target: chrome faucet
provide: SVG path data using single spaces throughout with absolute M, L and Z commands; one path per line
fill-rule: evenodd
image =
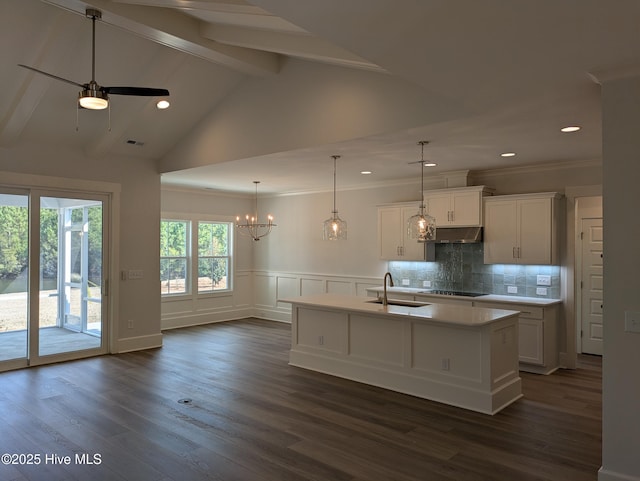
M 389 286 L 392 287 L 394 286 L 393 280 L 392 276 L 390 272 L 386 272 L 384 276 L 383 281 L 383 295 L 382 304 L 385 306 L 389 305 L 388 304 L 387 287 L 387 276 L 389 279 Z

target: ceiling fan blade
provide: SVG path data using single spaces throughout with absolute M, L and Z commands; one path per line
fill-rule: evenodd
M 109 94 L 120 95 L 143 96 L 170 96 L 169 91 L 165 89 L 152 88 L 136 87 L 103 87 L 100 89 Z
M 26 65 L 20 64 L 18 64 L 18 66 L 34 71 L 41 74 L 73 85 L 78 86 L 82 88 L 86 88 L 86 85 L 75 82 L 43 71 Z

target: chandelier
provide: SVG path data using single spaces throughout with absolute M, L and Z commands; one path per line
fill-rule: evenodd
M 424 156 L 424 145 L 428 143 L 428 141 L 421 141 L 417 144 L 422 146 L 421 159 L 419 162 L 421 166 L 421 201 L 417 214 L 409 218 L 407 226 L 409 238 L 417 240 L 417 242 L 425 242 L 436 239 L 436 219 L 428 214 L 425 209 L 424 194 L 424 169 L 425 165 Z
M 240 221 L 240 217 L 236 216 L 236 226 L 240 234 L 250 236 L 255 242 L 266 236 L 271 232 L 273 227 L 278 226 L 272 222 L 274 219 L 272 215 L 268 214 L 266 223 L 260 223 L 258 219 L 258 193 L 257 193 L 259 181 L 252 181 L 255 185 L 255 194 L 254 215 L 246 214 L 243 224 Z
M 336 207 L 336 162 L 341 156 L 337 155 L 333 155 L 334 170 L 333 171 L 333 204 L 332 217 L 324 221 L 323 228 L 323 240 L 347 240 L 347 223 L 339 217 L 337 208 Z

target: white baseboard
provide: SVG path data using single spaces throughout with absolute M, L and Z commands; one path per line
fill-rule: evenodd
M 116 345 L 110 352 L 114 354 L 162 347 L 162 333 L 157 334 L 120 339 L 117 340 Z
M 246 308 L 227 310 L 213 312 L 190 314 L 171 317 L 166 317 L 161 320 L 161 330 L 167 330 L 209 324 L 214 323 L 241 319 L 254 316 L 254 308 Z
M 616 472 L 605 469 L 601 467 L 598 472 L 598 481 L 640 481 L 640 476 L 636 475 L 629 475 Z

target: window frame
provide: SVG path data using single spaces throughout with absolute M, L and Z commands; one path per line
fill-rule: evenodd
M 167 301 L 192 300 L 219 297 L 233 296 L 234 290 L 236 238 L 235 233 L 235 218 L 230 216 L 217 215 L 189 214 L 173 212 L 161 212 L 161 226 L 163 221 L 174 221 L 189 222 L 187 264 L 189 290 L 185 293 L 167 294 L 161 294 L 161 301 Z M 228 224 L 227 258 L 228 262 L 227 285 L 225 289 L 198 292 L 198 265 L 199 261 L 198 240 L 198 227 L 201 223 L 207 223 Z
M 192 229 L 193 235 L 193 247 L 194 259 L 192 264 L 193 270 L 194 292 L 199 297 L 207 296 L 218 293 L 227 293 L 233 291 L 233 270 L 232 266 L 233 254 L 233 239 L 234 225 L 232 221 L 208 220 L 200 219 L 195 222 Z M 204 256 L 200 256 L 199 247 L 199 228 L 201 224 L 225 224 L 227 227 L 227 254 L 223 256 L 219 255 Z M 227 260 L 227 276 L 226 287 L 223 289 L 214 289 L 200 292 L 199 287 L 199 271 L 201 259 L 216 259 L 223 258 Z
M 188 219 L 171 216 L 170 217 L 162 216 L 160 222 L 161 231 L 163 222 L 178 222 L 186 224 L 185 252 L 185 256 L 162 256 L 162 246 L 160 246 L 160 262 L 161 264 L 163 259 L 177 260 L 180 259 L 185 259 L 185 288 L 184 292 L 168 293 L 163 293 L 161 288 L 161 298 L 168 298 L 190 296 L 192 292 L 191 271 L 191 245 L 192 221 Z M 160 282 L 162 282 L 162 278 L 160 278 Z

